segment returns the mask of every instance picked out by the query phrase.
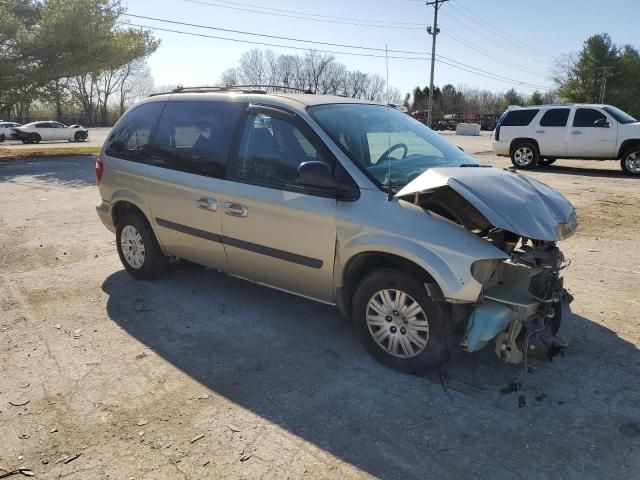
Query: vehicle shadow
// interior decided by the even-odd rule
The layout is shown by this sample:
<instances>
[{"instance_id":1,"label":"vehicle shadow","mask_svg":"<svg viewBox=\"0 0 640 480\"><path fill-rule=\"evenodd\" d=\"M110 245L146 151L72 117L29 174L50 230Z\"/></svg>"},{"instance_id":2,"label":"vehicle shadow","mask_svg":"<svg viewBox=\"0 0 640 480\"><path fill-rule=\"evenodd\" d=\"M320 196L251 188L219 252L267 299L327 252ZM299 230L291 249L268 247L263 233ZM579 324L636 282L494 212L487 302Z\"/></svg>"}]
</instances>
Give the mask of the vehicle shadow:
<instances>
[{"instance_id":1,"label":"vehicle shadow","mask_svg":"<svg viewBox=\"0 0 640 480\"><path fill-rule=\"evenodd\" d=\"M155 282L137 282L122 270L106 278L101 288L108 294L107 313L125 331L207 388L371 475L383 478L513 478L515 472L523 478L623 478L640 465L637 456L628 452L640 444L640 400L640 351L612 332L583 317L575 317L577 338L575 349L552 363L530 363L537 368L522 379L520 392L513 388L523 366L503 365L489 349L473 354L459 353L445 375L445 392L437 374L426 377L407 376L384 368L368 356L357 340L354 327L333 308L197 267L176 268ZM588 445L598 445L597 456Z\"/></svg>"},{"instance_id":2,"label":"vehicle shadow","mask_svg":"<svg viewBox=\"0 0 640 480\"><path fill-rule=\"evenodd\" d=\"M95 185L95 155L75 155L59 157L31 157L17 160L3 161L0 157L0 182L17 182L19 177L28 176L33 179L48 183L61 185L67 187L79 187Z\"/></svg>"},{"instance_id":3,"label":"vehicle shadow","mask_svg":"<svg viewBox=\"0 0 640 480\"><path fill-rule=\"evenodd\" d=\"M619 162L608 162L612 165L610 169L602 169L586 167L561 165L555 164L537 168L533 171L537 173L564 174L582 176L586 176L608 178L613 178L628 179L633 178L625 174L619 169Z\"/></svg>"}]
</instances>

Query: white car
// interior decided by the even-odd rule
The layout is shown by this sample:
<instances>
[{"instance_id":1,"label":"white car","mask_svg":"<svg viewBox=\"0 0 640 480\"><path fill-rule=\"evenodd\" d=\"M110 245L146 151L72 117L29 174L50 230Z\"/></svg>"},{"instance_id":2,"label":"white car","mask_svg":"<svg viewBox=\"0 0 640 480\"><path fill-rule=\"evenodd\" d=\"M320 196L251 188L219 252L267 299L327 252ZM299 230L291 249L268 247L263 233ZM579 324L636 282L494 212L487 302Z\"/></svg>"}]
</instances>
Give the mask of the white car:
<instances>
[{"instance_id":1,"label":"white car","mask_svg":"<svg viewBox=\"0 0 640 480\"><path fill-rule=\"evenodd\" d=\"M1 141L10 139L12 136L12 132L13 128L20 127L20 123L10 122L0 121L0 137Z\"/></svg>"},{"instance_id":2,"label":"white car","mask_svg":"<svg viewBox=\"0 0 640 480\"><path fill-rule=\"evenodd\" d=\"M607 160L620 160L622 171L630 175L640 176L640 122L615 106L596 104L579 104L569 105L555 104L524 107L511 107L502 115L495 129L495 139L492 143L492 149L497 155L510 156L515 167L525 169L549 165L559 158Z\"/></svg>"},{"instance_id":3,"label":"white car","mask_svg":"<svg viewBox=\"0 0 640 480\"><path fill-rule=\"evenodd\" d=\"M67 126L61 123L53 121L41 121L39 122L32 122L12 129L12 134L24 143L38 143L42 141L65 140L73 142L80 142L85 141L88 137L88 130L80 125Z\"/></svg>"}]
</instances>

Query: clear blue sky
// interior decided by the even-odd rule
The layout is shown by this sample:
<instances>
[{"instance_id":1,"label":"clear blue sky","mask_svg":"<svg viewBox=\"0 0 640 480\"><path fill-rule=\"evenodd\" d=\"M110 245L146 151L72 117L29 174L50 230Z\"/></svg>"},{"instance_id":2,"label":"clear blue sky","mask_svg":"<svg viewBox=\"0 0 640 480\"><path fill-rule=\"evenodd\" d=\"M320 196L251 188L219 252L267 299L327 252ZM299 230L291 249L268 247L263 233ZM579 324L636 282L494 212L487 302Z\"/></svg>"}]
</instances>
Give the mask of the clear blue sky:
<instances>
[{"instance_id":1,"label":"clear blue sky","mask_svg":"<svg viewBox=\"0 0 640 480\"><path fill-rule=\"evenodd\" d=\"M436 53L452 60L510 79L506 81L491 79L438 62L436 66L435 85L450 83L501 91L512 87L529 94L535 87L519 85L516 81L542 86L551 86L550 66L559 54L579 50L587 36L608 31L616 44L630 43L640 48L637 25L640 14L640 0L475 0L450 0L440 8L439 23L442 33L438 36ZM183 0L125 0L129 13L215 27L326 42L356 45L405 51L431 52L431 38L423 29L433 20L433 8L417 0L326 0L322 2L305 2L298 0L280 0L276 2L261 2L257 0L201 0L197 3ZM257 46L221 40L158 31L154 32L163 43L148 61L157 85L176 84L192 85L215 84L224 69L235 66L242 53ZM417 85L428 85L429 61L390 59L389 83L405 93ZM132 23L241 39L301 46L305 44L168 24L155 21L130 18ZM336 58L349 68L385 75L385 58L369 58L336 54ZM375 27L296 18L315 14L328 17L354 18L358 21L334 19L335 22L367 23L396 22L404 28ZM263 47L281 53L297 53L287 48ZM316 49L360 51L318 45ZM263 12L279 13L290 17L269 15ZM263 13L246 11L260 9ZM376 55L381 52L365 51Z\"/></svg>"}]
</instances>

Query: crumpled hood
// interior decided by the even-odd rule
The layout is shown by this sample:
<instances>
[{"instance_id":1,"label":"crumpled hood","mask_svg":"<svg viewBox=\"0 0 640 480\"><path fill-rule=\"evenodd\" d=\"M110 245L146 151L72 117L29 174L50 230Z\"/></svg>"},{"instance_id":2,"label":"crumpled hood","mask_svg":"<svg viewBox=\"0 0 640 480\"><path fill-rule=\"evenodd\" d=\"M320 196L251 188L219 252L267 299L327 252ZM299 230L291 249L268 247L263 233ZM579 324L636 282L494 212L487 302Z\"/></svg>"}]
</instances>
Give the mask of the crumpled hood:
<instances>
[{"instance_id":1,"label":"crumpled hood","mask_svg":"<svg viewBox=\"0 0 640 480\"><path fill-rule=\"evenodd\" d=\"M398 198L435 190L448 186L461 196L480 212L492 225L531 239L547 241L557 241L565 239L573 233L578 226L574 207L563 195L550 187L531 178L513 172L492 167L451 167L429 169L408 184L396 194Z\"/></svg>"}]
</instances>

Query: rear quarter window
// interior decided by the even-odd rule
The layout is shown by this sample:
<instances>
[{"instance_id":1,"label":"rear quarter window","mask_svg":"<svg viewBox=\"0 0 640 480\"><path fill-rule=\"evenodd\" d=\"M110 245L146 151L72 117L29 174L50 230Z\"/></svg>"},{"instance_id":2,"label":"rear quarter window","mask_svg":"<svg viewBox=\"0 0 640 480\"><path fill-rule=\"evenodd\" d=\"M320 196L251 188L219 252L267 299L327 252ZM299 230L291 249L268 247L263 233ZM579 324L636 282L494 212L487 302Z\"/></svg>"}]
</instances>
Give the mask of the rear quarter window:
<instances>
[{"instance_id":1,"label":"rear quarter window","mask_svg":"<svg viewBox=\"0 0 640 480\"><path fill-rule=\"evenodd\" d=\"M526 126L530 124L533 119L539 111L539 109L520 109L508 111L509 112L501 123L501 127L510 126Z\"/></svg>"},{"instance_id":2,"label":"rear quarter window","mask_svg":"<svg viewBox=\"0 0 640 480\"><path fill-rule=\"evenodd\" d=\"M136 161L147 162L148 147L150 146L153 130L157 122L159 116L164 106L164 102L153 102L140 105L129 111L116 125L107 142L105 153L110 156Z\"/></svg>"}]
</instances>

